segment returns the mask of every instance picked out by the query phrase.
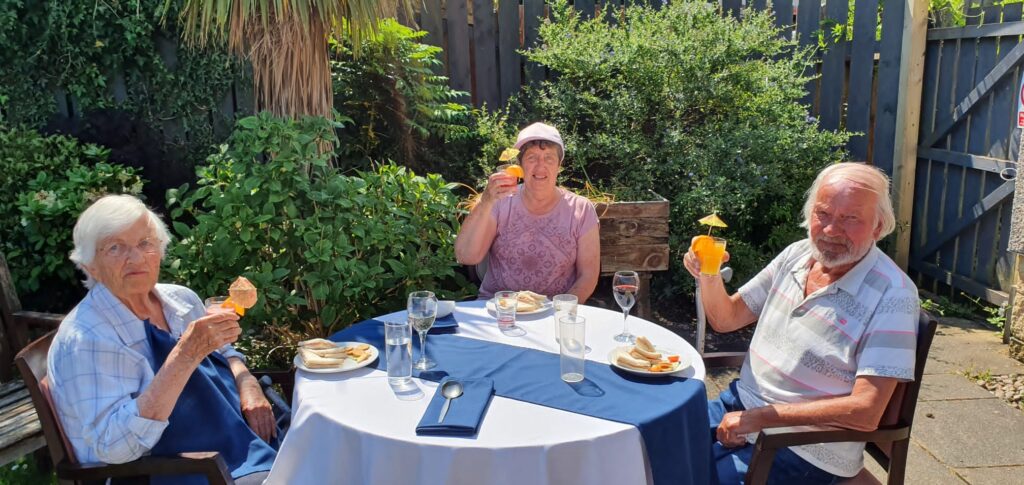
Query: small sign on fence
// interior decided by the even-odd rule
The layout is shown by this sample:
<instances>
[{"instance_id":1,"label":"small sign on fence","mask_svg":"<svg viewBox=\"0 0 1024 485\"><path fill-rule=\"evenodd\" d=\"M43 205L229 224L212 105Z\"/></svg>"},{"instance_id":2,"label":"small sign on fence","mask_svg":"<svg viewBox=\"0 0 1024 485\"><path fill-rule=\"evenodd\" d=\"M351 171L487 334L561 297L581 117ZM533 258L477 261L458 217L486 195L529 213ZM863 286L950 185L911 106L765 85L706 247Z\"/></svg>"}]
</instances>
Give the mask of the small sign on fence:
<instances>
[{"instance_id":1,"label":"small sign on fence","mask_svg":"<svg viewBox=\"0 0 1024 485\"><path fill-rule=\"evenodd\" d=\"M1018 102L1017 117L1017 128L1024 128L1024 76L1022 76L1021 83L1019 90Z\"/></svg>"}]
</instances>

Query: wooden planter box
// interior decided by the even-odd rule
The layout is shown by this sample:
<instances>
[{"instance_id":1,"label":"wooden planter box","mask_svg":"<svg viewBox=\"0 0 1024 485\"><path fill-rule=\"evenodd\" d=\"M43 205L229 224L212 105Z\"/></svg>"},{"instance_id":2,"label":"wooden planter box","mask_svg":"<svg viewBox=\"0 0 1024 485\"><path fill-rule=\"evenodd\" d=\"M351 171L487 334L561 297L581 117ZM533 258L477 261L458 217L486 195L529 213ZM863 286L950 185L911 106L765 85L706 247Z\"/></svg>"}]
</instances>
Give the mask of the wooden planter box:
<instances>
[{"instance_id":1,"label":"wooden planter box","mask_svg":"<svg viewBox=\"0 0 1024 485\"><path fill-rule=\"evenodd\" d=\"M635 202L614 202L610 204L600 203L595 206L600 222L601 258L601 275L609 275L621 270L633 270L640 274L640 292L637 304L637 313L642 319L651 317L650 298L650 284L651 272L668 270L670 261L669 236L669 201L652 191L652 200Z\"/></svg>"}]
</instances>

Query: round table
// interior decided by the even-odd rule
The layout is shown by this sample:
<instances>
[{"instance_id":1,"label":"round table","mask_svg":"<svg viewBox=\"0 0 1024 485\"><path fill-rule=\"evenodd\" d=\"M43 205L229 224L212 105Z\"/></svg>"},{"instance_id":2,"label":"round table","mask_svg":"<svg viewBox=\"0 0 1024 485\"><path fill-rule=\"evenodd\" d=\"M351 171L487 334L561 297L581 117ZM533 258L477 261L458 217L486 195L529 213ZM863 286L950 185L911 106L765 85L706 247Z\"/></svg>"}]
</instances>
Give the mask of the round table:
<instances>
[{"instance_id":1,"label":"round table","mask_svg":"<svg viewBox=\"0 0 1024 485\"><path fill-rule=\"evenodd\" d=\"M389 385L384 371L369 367L331 375L296 371L292 423L266 484L358 483L363 484L483 484L534 485L580 483L617 485L651 483L639 431L633 426L520 401L494 396L476 437L416 436L415 429L438 385L434 382L414 379L425 395L416 401L398 400ZM498 330L494 315L482 301L458 303L454 314L461 336L558 353L552 311L518 317L517 324L527 332L522 336L507 336ZM622 313L581 305L577 313L587 319L586 344L592 348L586 359L606 364L609 351L621 344L611 338L622 330ZM659 346L671 349L690 359L691 367L679 375L704 380L705 370L698 352L677 334L651 322L630 315L629 326L633 334L646 336ZM404 311L380 317L381 321L405 319ZM431 354L429 335L426 353Z\"/></svg>"}]
</instances>

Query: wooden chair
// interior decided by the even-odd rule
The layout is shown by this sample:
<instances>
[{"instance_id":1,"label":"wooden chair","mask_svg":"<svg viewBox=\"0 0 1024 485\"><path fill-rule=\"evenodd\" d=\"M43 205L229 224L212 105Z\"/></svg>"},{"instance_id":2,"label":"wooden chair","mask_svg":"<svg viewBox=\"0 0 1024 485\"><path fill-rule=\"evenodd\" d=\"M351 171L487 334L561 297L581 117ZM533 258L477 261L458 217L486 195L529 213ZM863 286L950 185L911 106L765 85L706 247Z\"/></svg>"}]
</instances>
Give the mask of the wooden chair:
<instances>
[{"instance_id":1,"label":"wooden chair","mask_svg":"<svg viewBox=\"0 0 1024 485\"><path fill-rule=\"evenodd\" d=\"M0 252L0 384L0 422L5 423L0 429L0 466L45 447L45 440L29 392L15 370L14 361L15 354L25 346L34 335L41 335L57 327L62 319L60 315L23 311L17 297L4 255Z\"/></svg>"},{"instance_id":2,"label":"wooden chair","mask_svg":"<svg viewBox=\"0 0 1024 485\"><path fill-rule=\"evenodd\" d=\"M764 429L759 433L745 481L748 485L760 485L766 483L776 452L781 448L818 443L849 442L867 442L866 450L887 472L887 484L903 484L912 426L924 368L937 325L936 321L926 311L921 311L918 324L914 381L898 384L882 418L880 426L876 430L867 432L840 428L829 428L811 431L789 431L779 428ZM706 367L735 367L742 364L742 355L731 354L717 356L705 355ZM865 469L853 481L867 480L873 482Z\"/></svg>"},{"instance_id":3,"label":"wooden chair","mask_svg":"<svg viewBox=\"0 0 1024 485\"><path fill-rule=\"evenodd\" d=\"M78 463L54 412L46 385L47 367L47 353L56 332L52 332L26 346L16 357L16 364L30 393L42 427L50 457L55 465L57 477L61 482L78 484L104 481L108 478L146 477L156 475L172 475L195 474L204 475L211 485L234 484L223 458L216 452L204 452L182 453L175 457L144 457L124 464Z\"/></svg>"}]
</instances>

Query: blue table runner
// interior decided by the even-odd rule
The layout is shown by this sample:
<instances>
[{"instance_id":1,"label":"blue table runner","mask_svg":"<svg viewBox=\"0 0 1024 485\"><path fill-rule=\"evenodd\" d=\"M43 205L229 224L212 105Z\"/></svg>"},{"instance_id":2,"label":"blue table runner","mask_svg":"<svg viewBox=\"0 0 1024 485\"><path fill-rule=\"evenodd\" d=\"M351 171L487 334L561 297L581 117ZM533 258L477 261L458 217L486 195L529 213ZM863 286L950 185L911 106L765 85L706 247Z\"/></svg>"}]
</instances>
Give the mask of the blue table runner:
<instances>
[{"instance_id":1,"label":"blue table runner","mask_svg":"<svg viewBox=\"0 0 1024 485\"><path fill-rule=\"evenodd\" d=\"M601 363L586 361L585 381L569 385L559 378L559 355L546 352L449 334L428 336L427 353L439 365L428 371L414 371L414 376L437 382L449 375L461 378L489 377L494 380L495 395L636 426L641 433L655 484L705 484L711 481L711 450L709 434L710 427L704 383L700 380L675 377L644 378L620 371ZM381 350L376 368L386 369L383 322L367 320L334 334L331 339L337 341L360 341L376 346ZM416 344L414 354L420 353Z\"/></svg>"}]
</instances>

